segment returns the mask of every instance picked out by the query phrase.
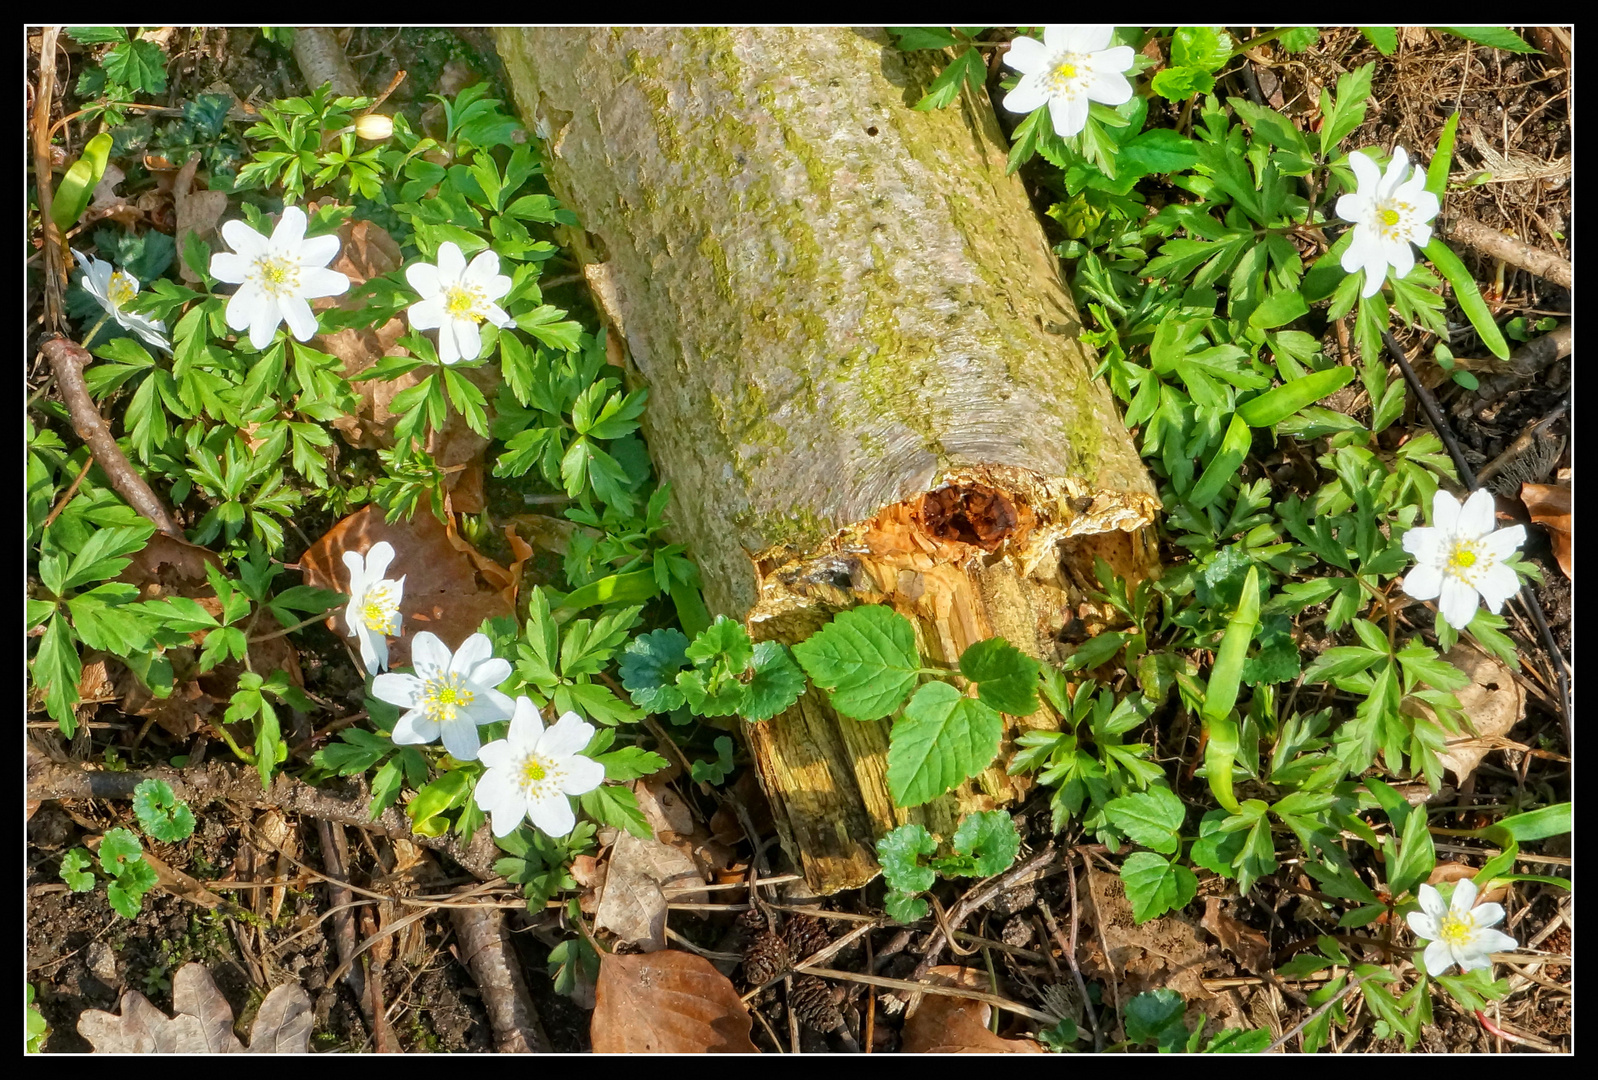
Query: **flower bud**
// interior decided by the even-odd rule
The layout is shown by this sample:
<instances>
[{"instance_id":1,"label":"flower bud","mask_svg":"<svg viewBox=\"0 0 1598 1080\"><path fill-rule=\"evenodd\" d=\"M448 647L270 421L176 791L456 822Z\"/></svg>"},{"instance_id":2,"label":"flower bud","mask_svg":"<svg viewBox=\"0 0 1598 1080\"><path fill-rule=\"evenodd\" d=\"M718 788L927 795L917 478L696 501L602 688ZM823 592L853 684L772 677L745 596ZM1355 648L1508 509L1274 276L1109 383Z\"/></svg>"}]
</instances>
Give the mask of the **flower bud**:
<instances>
[{"instance_id":1,"label":"flower bud","mask_svg":"<svg viewBox=\"0 0 1598 1080\"><path fill-rule=\"evenodd\" d=\"M390 116L378 113L368 113L357 118L355 125L355 131L359 138L370 141L382 141L387 139L392 135L393 127L393 121Z\"/></svg>"}]
</instances>

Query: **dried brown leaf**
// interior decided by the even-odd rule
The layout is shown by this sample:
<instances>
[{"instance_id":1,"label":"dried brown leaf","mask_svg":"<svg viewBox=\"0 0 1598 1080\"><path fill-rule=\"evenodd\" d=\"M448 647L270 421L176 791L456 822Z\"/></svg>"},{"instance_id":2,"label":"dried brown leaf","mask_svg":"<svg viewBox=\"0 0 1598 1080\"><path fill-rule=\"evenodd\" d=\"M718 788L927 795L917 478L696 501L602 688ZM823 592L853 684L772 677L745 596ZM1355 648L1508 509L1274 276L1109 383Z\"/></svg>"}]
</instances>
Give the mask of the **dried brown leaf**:
<instances>
[{"instance_id":1,"label":"dried brown leaf","mask_svg":"<svg viewBox=\"0 0 1598 1080\"><path fill-rule=\"evenodd\" d=\"M95 1053L240 1053L246 1050L234 1034L232 1011L205 966L192 962L180 968L173 978L174 1015L169 1018L153 1006L141 993L131 991L122 997L120 1015L94 1010L85 1011L78 1020L78 1032L93 1045ZM252 1027L250 1052L307 1053L312 1018L310 998L298 984L285 984L272 990L263 1002Z\"/></svg>"},{"instance_id":2,"label":"dried brown leaf","mask_svg":"<svg viewBox=\"0 0 1598 1080\"><path fill-rule=\"evenodd\" d=\"M1427 884L1434 885L1455 882L1468 878L1473 878L1477 873L1479 868L1455 861L1438 862L1427 879ZM1508 885L1499 885L1480 894L1477 899L1477 903L1500 902L1508 895Z\"/></svg>"},{"instance_id":3,"label":"dried brown leaf","mask_svg":"<svg viewBox=\"0 0 1598 1080\"><path fill-rule=\"evenodd\" d=\"M1043 1047L1031 1039L1004 1039L987 1029L992 1007L983 1002L939 995L923 994L907 1016L903 1031L902 1051L906 1053L1044 1053ZM925 980L932 983L984 991L989 990L987 975L975 969L941 965L928 970Z\"/></svg>"},{"instance_id":4,"label":"dried brown leaf","mask_svg":"<svg viewBox=\"0 0 1598 1080\"><path fill-rule=\"evenodd\" d=\"M1222 908L1222 900L1218 897L1207 897L1206 909L1200 925L1216 937L1222 947L1229 951L1246 970L1256 974L1270 967L1270 949L1268 940L1263 934L1233 917Z\"/></svg>"},{"instance_id":5,"label":"dried brown leaf","mask_svg":"<svg viewBox=\"0 0 1598 1080\"><path fill-rule=\"evenodd\" d=\"M1476 737L1449 740L1446 749L1438 755L1445 768L1454 773L1457 783L1463 783L1500 738L1504 737L1524 717L1525 695L1510 669L1499 661L1460 642L1441 659L1459 668L1471 678L1471 683L1455 693L1476 732ZM1431 716L1430 708L1411 697L1403 704L1403 710Z\"/></svg>"},{"instance_id":6,"label":"dried brown leaf","mask_svg":"<svg viewBox=\"0 0 1598 1080\"><path fill-rule=\"evenodd\" d=\"M594 1053L758 1053L750 1038L751 1018L732 983L705 958L684 952L667 950L637 955L603 954L596 990L596 1004L591 1021L591 1045Z\"/></svg>"},{"instance_id":7,"label":"dried brown leaf","mask_svg":"<svg viewBox=\"0 0 1598 1080\"><path fill-rule=\"evenodd\" d=\"M477 552L458 537L454 537L427 509L420 510L409 520L386 524L381 508L371 504L339 522L306 551L299 562L307 584L344 593L349 589L348 569L341 560L344 551L366 552L374 543L387 540L396 551L388 574L406 579L400 610L403 619L402 636L390 643L390 667L404 666L410 663L410 641L418 631L431 631L453 650L476 631L484 619L514 614L515 575ZM330 616L329 624L335 633L346 633L341 609Z\"/></svg>"},{"instance_id":8,"label":"dried brown leaf","mask_svg":"<svg viewBox=\"0 0 1598 1080\"><path fill-rule=\"evenodd\" d=\"M224 192L201 189L190 191L201 156L193 154L179 172L173 184L176 247L181 256L191 233L213 246L221 217L228 207L228 197ZM187 284L197 284L200 278L180 256L178 264L181 279Z\"/></svg>"},{"instance_id":9,"label":"dried brown leaf","mask_svg":"<svg viewBox=\"0 0 1598 1080\"><path fill-rule=\"evenodd\" d=\"M1543 526L1548 532L1556 561L1567 579L1573 580L1573 561L1572 548L1573 530L1571 522L1571 489L1567 483L1553 485L1525 483L1521 488L1521 498L1533 523Z\"/></svg>"},{"instance_id":10,"label":"dried brown leaf","mask_svg":"<svg viewBox=\"0 0 1598 1080\"><path fill-rule=\"evenodd\" d=\"M663 889L667 887L700 884L704 881L692 856L678 848L652 839L640 839L626 832L619 835L611 853L603 890L596 913L596 926L614 933L622 941L650 952L664 949L668 899ZM682 902L704 902L708 897L703 892L674 893L673 898Z\"/></svg>"}]
</instances>

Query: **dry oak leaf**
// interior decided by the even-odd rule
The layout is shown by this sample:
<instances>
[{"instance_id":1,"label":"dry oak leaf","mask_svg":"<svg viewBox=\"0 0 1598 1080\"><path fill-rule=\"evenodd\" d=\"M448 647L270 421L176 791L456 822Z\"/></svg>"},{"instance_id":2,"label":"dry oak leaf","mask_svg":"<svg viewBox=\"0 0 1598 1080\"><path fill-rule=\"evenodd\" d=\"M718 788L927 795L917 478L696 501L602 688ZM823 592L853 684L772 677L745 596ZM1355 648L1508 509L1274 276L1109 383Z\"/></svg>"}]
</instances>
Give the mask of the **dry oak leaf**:
<instances>
[{"instance_id":1,"label":"dry oak leaf","mask_svg":"<svg viewBox=\"0 0 1598 1080\"><path fill-rule=\"evenodd\" d=\"M385 522L381 507L370 505L340 521L306 551L299 562L307 584L348 594L349 573L341 558L345 550L363 554L377 542L388 541L396 552L387 572L392 579L406 578L401 605L402 635L390 644L389 665L393 668L410 664L410 640L419 630L432 632L454 650L478 629L484 619L513 615L521 562L508 570L482 555L423 507L408 521ZM328 626L335 634L346 635L343 608L336 608L329 618Z\"/></svg>"},{"instance_id":2,"label":"dry oak leaf","mask_svg":"<svg viewBox=\"0 0 1598 1080\"><path fill-rule=\"evenodd\" d=\"M679 848L653 839L641 839L622 831L611 851L602 894L596 912L596 927L614 933L620 940L650 953L666 948L667 899L665 888L703 884L698 867L691 855ZM681 902L706 902L710 898L703 892L680 893L673 889L672 899Z\"/></svg>"},{"instance_id":3,"label":"dry oak leaf","mask_svg":"<svg viewBox=\"0 0 1598 1080\"><path fill-rule=\"evenodd\" d=\"M596 989L596 1005L591 1020L591 1046L594 1053L758 1053L750 1038L752 1019L730 980L714 968L709 959L683 952L667 950L637 955L603 954Z\"/></svg>"},{"instance_id":4,"label":"dry oak leaf","mask_svg":"<svg viewBox=\"0 0 1598 1080\"><path fill-rule=\"evenodd\" d=\"M1440 658L1460 669L1471 678L1470 684L1454 692L1476 733L1474 737L1450 739L1445 748L1438 756L1443 766L1453 773L1457 783L1463 783L1490 750L1525 716L1525 694L1509 668L1497 660L1461 642ZM1400 709L1405 712L1430 717L1430 708L1410 697Z\"/></svg>"},{"instance_id":5,"label":"dry oak leaf","mask_svg":"<svg viewBox=\"0 0 1598 1080\"><path fill-rule=\"evenodd\" d=\"M143 995L133 990L122 996L120 1016L95 1009L86 1011L78 1018L78 1032L93 1045L95 1053L241 1053L247 1050L233 1032L233 1013L206 968L196 962L184 965L174 976L172 989L175 1015L170 1018L154 1007ZM248 1053L307 1053L313 1017L311 999L298 984L283 984L273 989L262 1002L253 1025Z\"/></svg>"},{"instance_id":6,"label":"dry oak leaf","mask_svg":"<svg viewBox=\"0 0 1598 1080\"><path fill-rule=\"evenodd\" d=\"M923 994L907 1015L902 1034L902 1053L1044 1053L1044 1049L1033 1039L1003 1039L988 1029L991 1007L985 1002L941 995ZM930 968L924 980L930 983L987 991L989 987L986 975L975 969L947 965Z\"/></svg>"},{"instance_id":7,"label":"dry oak leaf","mask_svg":"<svg viewBox=\"0 0 1598 1080\"><path fill-rule=\"evenodd\" d=\"M1548 532L1554 556L1561 570L1567 578L1573 581L1573 563L1572 550L1573 532L1571 520L1571 490L1568 483L1555 485L1523 483L1520 496L1533 523L1543 526Z\"/></svg>"}]
</instances>

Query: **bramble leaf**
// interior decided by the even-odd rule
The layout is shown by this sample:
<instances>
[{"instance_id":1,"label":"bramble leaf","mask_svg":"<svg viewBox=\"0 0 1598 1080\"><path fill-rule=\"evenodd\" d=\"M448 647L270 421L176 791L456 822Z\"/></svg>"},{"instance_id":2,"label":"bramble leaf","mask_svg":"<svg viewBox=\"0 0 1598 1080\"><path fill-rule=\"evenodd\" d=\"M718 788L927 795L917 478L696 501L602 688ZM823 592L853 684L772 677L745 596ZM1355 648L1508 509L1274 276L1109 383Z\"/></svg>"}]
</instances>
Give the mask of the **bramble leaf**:
<instances>
[{"instance_id":1,"label":"bramble leaf","mask_svg":"<svg viewBox=\"0 0 1598 1080\"><path fill-rule=\"evenodd\" d=\"M906 706L902 717L896 721L891 732L886 777L895 804L904 807L920 805L939 796L988 766L997 752L1004 728L1002 716L985 703L965 696L947 683L931 682L921 687Z\"/></svg>"},{"instance_id":2,"label":"bramble leaf","mask_svg":"<svg viewBox=\"0 0 1598 1080\"><path fill-rule=\"evenodd\" d=\"M1017 716L1026 716L1038 708L1037 687L1040 664L1000 637L995 637L976 643L964 651L959 660L960 673L978 685L978 698L997 711Z\"/></svg>"},{"instance_id":3,"label":"bramble leaf","mask_svg":"<svg viewBox=\"0 0 1598 1080\"><path fill-rule=\"evenodd\" d=\"M1151 852L1136 852L1128 857L1120 870L1128 900L1132 903L1135 923L1140 924L1190 902L1196 894L1197 878L1187 867L1175 864Z\"/></svg>"},{"instance_id":4,"label":"bramble leaf","mask_svg":"<svg viewBox=\"0 0 1598 1080\"><path fill-rule=\"evenodd\" d=\"M1105 807L1107 817L1133 841L1145 847L1167 854L1174 854L1180 846L1181 829L1186 816L1186 808L1178 797L1166 787L1156 786L1144 792L1126 795L1109 801Z\"/></svg>"},{"instance_id":5,"label":"bramble leaf","mask_svg":"<svg viewBox=\"0 0 1598 1080\"><path fill-rule=\"evenodd\" d=\"M914 684L921 665L915 645L913 626L902 616L885 606L867 605L841 613L823 629L792 648L793 656L817 685L831 691L833 707L846 716L859 720L875 720L896 711Z\"/></svg>"}]
</instances>

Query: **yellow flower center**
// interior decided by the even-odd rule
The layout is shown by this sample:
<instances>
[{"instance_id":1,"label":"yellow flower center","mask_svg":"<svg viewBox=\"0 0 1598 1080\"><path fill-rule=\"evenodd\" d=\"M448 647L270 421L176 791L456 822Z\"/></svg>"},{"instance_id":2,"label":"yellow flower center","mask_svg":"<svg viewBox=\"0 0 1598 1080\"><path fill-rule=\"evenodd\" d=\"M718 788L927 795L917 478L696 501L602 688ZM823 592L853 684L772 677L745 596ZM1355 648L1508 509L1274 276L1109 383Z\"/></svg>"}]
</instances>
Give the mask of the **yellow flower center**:
<instances>
[{"instance_id":1,"label":"yellow flower center","mask_svg":"<svg viewBox=\"0 0 1598 1080\"><path fill-rule=\"evenodd\" d=\"M1069 53L1062 55L1050 72L1047 83L1052 94L1073 96L1084 89L1083 84L1091 73L1087 57L1078 53Z\"/></svg>"},{"instance_id":2,"label":"yellow flower center","mask_svg":"<svg viewBox=\"0 0 1598 1080\"><path fill-rule=\"evenodd\" d=\"M300 268L297 262L286 258L265 255L256 259L254 266L254 276L258 284L270 295L276 297L296 294L299 288Z\"/></svg>"},{"instance_id":3,"label":"yellow flower center","mask_svg":"<svg viewBox=\"0 0 1598 1080\"><path fill-rule=\"evenodd\" d=\"M119 309L138 294L139 288L137 280L125 272L119 271L113 275L107 290L109 302L115 307Z\"/></svg>"},{"instance_id":4,"label":"yellow flower center","mask_svg":"<svg viewBox=\"0 0 1598 1080\"><path fill-rule=\"evenodd\" d=\"M383 581L369 588L361 608L361 617L367 628L375 632L393 634L398 632L398 616L397 605L392 582Z\"/></svg>"},{"instance_id":5,"label":"yellow flower center","mask_svg":"<svg viewBox=\"0 0 1598 1080\"><path fill-rule=\"evenodd\" d=\"M1477 557L1473 551L1463 548L1458 550L1451 556L1449 561L1452 566L1463 569L1473 566L1477 562Z\"/></svg>"},{"instance_id":6,"label":"yellow flower center","mask_svg":"<svg viewBox=\"0 0 1598 1080\"><path fill-rule=\"evenodd\" d=\"M484 298L479 290L465 285L456 284L446 287L444 301L446 312L452 318L468 320L478 324L484 320L484 314L479 310Z\"/></svg>"},{"instance_id":7,"label":"yellow flower center","mask_svg":"<svg viewBox=\"0 0 1598 1080\"><path fill-rule=\"evenodd\" d=\"M524 783L532 784L543 781L547 775L546 765L537 755L528 757L523 766Z\"/></svg>"},{"instance_id":8,"label":"yellow flower center","mask_svg":"<svg viewBox=\"0 0 1598 1080\"><path fill-rule=\"evenodd\" d=\"M1438 929L1439 939L1451 945L1460 946L1467 944L1473 939L1475 931L1473 919L1467 914L1463 916L1450 913L1445 915L1439 920Z\"/></svg>"},{"instance_id":9,"label":"yellow flower center","mask_svg":"<svg viewBox=\"0 0 1598 1080\"><path fill-rule=\"evenodd\" d=\"M1396 210L1389 208L1381 210L1378 216L1382 224L1390 228L1397 225L1400 216Z\"/></svg>"},{"instance_id":10,"label":"yellow flower center","mask_svg":"<svg viewBox=\"0 0 1598 1080\"><path fill-rule=\"evenodd\" d=\"M454 720L461 710L475 699L475 694L465 686L463 676L440 674L425 681L422 696L423 709L431 720L441 722Z\"/></svg>"},{"instance_id":11,"label":"yellow flower center","mask_svg":"<svg viewBox=\"0 0 1598 1080\"><path fill-rule=\"evenodd\" d=\"M1492 560L1482 554L1480 542L1472 540L1457 540L1449 552L1443 567L1443 572L1474 587L1484 572L1489 569Z\"/></svg>"}]
</instances>

